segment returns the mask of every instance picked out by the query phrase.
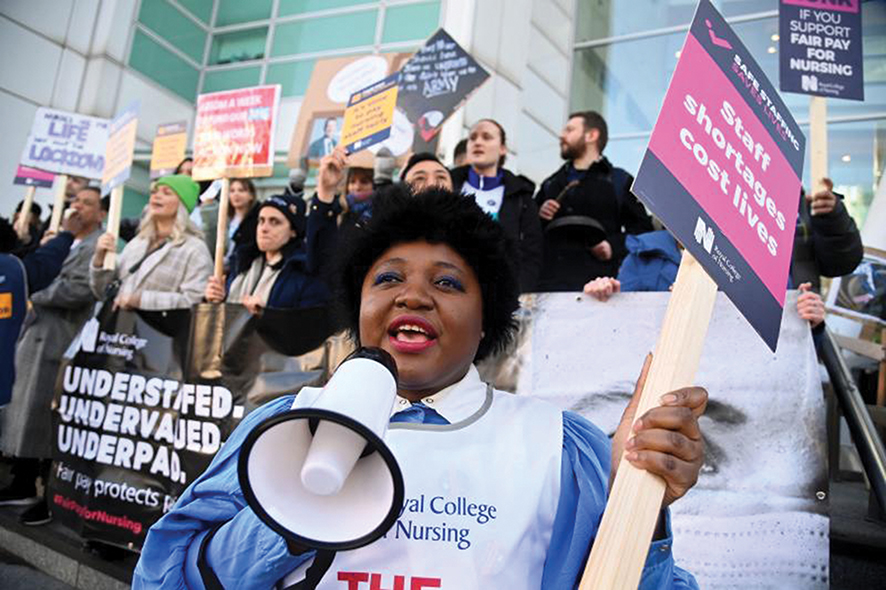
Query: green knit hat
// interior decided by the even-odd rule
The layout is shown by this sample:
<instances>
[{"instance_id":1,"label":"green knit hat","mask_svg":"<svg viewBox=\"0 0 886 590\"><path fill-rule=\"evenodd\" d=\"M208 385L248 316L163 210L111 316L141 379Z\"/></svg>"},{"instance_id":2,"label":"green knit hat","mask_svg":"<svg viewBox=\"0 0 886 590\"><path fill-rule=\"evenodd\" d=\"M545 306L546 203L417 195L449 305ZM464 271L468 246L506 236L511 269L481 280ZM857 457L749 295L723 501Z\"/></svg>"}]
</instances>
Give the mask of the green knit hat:
<instances>
[{"instance_id":1,"label":"green knit hat","mask_svg":"<svg viewBox=\"0 0 886 590\"><path fill-rule=\"evenodd\" d=\"M191 213L196 205L200 191L199 186L190 176L182 174L161 177L156 181L156 185L166 185L173 189L179 197L189 213Z\"/></svg>"}]
</instances>

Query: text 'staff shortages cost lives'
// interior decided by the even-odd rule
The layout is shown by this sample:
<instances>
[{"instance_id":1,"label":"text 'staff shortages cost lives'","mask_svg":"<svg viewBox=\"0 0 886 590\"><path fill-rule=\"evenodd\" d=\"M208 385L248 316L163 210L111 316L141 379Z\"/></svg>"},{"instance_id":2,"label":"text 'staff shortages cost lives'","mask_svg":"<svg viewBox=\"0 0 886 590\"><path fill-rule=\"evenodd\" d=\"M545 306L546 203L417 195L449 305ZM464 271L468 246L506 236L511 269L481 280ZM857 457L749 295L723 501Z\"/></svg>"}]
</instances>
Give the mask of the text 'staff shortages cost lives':
<instances>
[{"instance_id":1,"label":"text 'staff shortages cost lives'","mask_svg":"<svg viewBox=\"0 0 886 590\"><path fill-rule=\"evenodd\" d=\"M794 92L836 98L864 100L861 0L781 0L779 10L779 43L780 87L783 92Z\"/></svg>"},{"instance_id":2,"label":"text 'staff shortages cost lives'","mask_svg":"<svg viewBox=\"0 0 886 590\"><path fill-rule=\"evenodd\" d=\"M701 0L684 46L632 190L699 261L770 347L775 350L785 297L800 191L805 139L785 105L746 48L708 0Z\"/></svg>"}]
</instances>

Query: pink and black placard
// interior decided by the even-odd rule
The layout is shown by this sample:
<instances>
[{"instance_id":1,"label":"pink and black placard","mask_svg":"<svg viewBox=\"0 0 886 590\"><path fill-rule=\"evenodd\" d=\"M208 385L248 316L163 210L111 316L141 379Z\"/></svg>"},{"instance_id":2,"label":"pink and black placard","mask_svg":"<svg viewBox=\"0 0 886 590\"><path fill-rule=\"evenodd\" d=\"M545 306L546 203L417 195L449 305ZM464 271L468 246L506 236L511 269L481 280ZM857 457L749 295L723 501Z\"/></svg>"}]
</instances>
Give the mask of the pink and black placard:
<instances>
[{"instance_id":1,"label":"pink and black placard","mask_svg":"<svg viewBox=\"0 0 886 590\"><path fill-rule=\"evenodd\" d=\"M744 45L708 0L700 1L632 190L702 265L773 351L775 350L785 298L800 192L806 138L772 85Z\"/></svg>"}]
</instances>

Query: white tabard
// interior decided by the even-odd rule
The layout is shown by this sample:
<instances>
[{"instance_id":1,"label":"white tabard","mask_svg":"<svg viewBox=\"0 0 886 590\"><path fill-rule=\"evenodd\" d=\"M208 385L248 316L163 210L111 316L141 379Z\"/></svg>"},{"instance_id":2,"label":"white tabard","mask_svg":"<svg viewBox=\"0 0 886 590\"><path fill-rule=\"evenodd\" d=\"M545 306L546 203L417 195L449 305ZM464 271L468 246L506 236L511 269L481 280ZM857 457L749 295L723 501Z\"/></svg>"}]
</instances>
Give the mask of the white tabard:
<instances>
[{"instance_id":1,"label":"white tabard","mask_svg":"<svg viewBox=\"0 0 886 590\"><path fill-rule=\"evenodd\" d=\"M515 590L540 588L543 568L558 503L563 435L561 410L545 402L493 390L481 382L473 366L461 382L422 401L452 423L448 425L391 423L386 440L402 470L405 482L405 505L398 520L384 537L365 547L338 553L317 588L327 590L398 590L496 588ZM309 406L320 390L305 388L297 397L293 407ZM280 585L284 588L302 579L309 562L290 574ZM406 400L400 400L393 410L408 408Z\"/></svg>"}]
</instances>

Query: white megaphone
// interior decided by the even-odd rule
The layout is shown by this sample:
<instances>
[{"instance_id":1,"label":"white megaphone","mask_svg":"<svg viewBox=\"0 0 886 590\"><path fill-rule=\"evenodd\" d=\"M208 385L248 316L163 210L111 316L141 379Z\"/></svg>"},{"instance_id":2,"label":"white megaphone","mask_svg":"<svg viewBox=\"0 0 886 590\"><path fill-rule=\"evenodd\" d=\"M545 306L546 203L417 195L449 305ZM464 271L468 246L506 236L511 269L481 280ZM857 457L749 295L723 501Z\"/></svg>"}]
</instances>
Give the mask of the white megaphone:
<instances>
[{"instance_id":1,"label":"white megaphone","mask_svg":"<svg viewBox=\"0 0 886 590\"><path fill-rule=\"evenodd\" d=\"M262 521L285 538L307 547L335 551L353 549L369 544L386 533L399 516L404 500L404 484L401 471L392 453L383 441L397 393L397 372L395 360L385 350L361 347L342 362L321 392L306 405L297 400L294 409L266 420L250 433L241 450L238 467L240 484L249 505Z\"/></svg>"}]
</instances>

